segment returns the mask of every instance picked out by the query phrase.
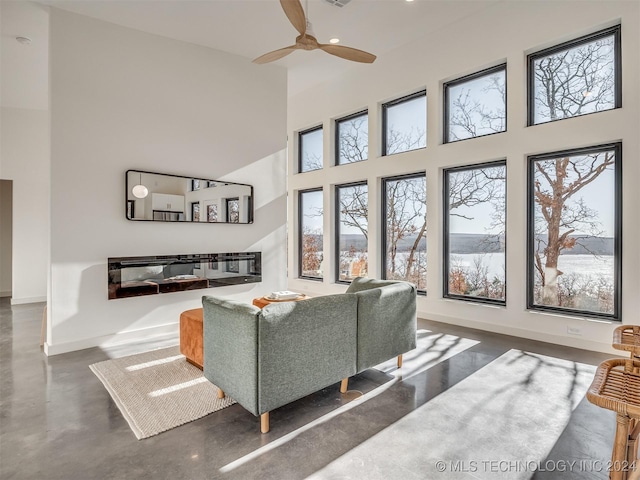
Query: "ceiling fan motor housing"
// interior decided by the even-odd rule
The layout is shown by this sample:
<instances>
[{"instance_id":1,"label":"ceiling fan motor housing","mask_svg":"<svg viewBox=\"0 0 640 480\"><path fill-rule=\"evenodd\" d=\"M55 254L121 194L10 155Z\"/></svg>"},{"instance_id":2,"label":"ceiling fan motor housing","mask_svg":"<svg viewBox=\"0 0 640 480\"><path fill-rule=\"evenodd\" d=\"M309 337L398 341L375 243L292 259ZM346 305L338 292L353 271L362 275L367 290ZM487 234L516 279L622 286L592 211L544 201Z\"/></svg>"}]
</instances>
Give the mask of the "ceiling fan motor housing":
<instances>
[{"instance_id":1,"label":"ceiling fan motor housing","mask_svg":"<svg viewBox=\"0 0 640 480\"><path fill-rule=\"evenodd\" d=\"M325 2L330 4L334 6L342 7L348 4L351 0L325 0Z\"/></svg>"}]
</instances>

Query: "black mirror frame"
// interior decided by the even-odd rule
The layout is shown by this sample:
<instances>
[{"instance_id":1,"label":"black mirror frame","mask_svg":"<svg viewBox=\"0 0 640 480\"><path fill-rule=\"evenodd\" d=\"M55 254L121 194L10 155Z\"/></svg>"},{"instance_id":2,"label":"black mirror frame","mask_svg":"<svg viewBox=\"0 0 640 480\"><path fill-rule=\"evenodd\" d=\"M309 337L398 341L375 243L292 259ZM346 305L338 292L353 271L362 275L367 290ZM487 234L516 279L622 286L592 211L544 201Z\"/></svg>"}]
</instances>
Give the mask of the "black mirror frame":
<instances>
[{"instance_id":1,"label":"black mirror frame","mask_svg":"<svg viewBox=\"0 0 640 480\"><path fill-rule=\"evenodd\" d=\"M252 185L234 182L213 179L197 178L189 176L158 172L154 172L134 169L130 169L125 172L125 190L124 194L125 198L125 217L128 221L139 222L154 222L169 223L192 224L221 224L226 225L230 224L245 225L254 223L254 188ZM250 191L248 206L249 204L248 222L198 222L182 220L182 221L143 219L130 218L128 214L130 201L129 196L129 192L132 187L129 183L129 173L159 175L190 180L198 180L208 182L223 183L229 185L235 185L249 187ZM133 213L133 206L131 210Z\"/></svg>"}]
</instances>

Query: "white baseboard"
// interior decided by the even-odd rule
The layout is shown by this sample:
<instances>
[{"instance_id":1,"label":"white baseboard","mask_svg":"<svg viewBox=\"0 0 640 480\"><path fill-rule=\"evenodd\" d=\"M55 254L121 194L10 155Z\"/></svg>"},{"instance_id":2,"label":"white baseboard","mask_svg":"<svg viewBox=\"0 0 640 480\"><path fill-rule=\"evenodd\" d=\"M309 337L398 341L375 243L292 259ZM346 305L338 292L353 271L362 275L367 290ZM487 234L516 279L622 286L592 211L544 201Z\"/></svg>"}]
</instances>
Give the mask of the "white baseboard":
<instances>
[{"instance_id":1,"label":"white baseboard","mask_svg":"<svg viewBox=\"0 0 640 480\"><path fill-rule=\"evenodd\" d=\"M24 304L35 303L46 302L48 297L44 296L34 297L12 298L11 300L11 304L14 305Z\"/></svg>"},{"instance_id":2,"label":"white baseboard","mask_svg":"<svg viewBox=\"0 0 640 480\"><path fill-rule=\"evenodd\" d=\"M122 332L106 335L56 344L44 343L44 351L47 356L51 356L94 347L111 347L119 345L143 341L147 342L156 338L171 336L179 338L179 322L135 330Z\"/></svg>"},{"instance_id":3,"label":"white baseboard","mask_svg":"<svg viewBox=\"0 0 640 480\"><path fill-rule=\"evenodd\" d=\"M5 292L0 292L0 298L10 297L12 296L12 292L10 291L3 291Z\"/></svg>"},{"instance_id":4,"label":"white baseboard","mask_svg":"<svg viewBox=\"0 0 640 480\"><path fill-rule=\"evenodd\" d=\"M479 322L441 315L428 314L424 312L418 312L418 318L453 325L517 337L580 349L610 354L619 355L612 347L610 343L598 342L577 338L573 338L537 332L525 329L510 327L482 322Z\"/></svg>"}]
</instances>

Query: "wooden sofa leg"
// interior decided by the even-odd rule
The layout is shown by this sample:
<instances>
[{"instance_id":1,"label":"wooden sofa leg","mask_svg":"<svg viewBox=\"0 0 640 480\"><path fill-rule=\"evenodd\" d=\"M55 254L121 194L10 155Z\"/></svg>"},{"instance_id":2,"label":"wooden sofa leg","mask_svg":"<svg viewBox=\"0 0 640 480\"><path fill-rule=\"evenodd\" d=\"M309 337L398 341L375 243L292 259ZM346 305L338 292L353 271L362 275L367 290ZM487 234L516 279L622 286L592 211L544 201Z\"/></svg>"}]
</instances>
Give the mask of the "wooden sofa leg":
<instances>
[{"instance_id":1,"label":"wooden sofa leg","mask_svg":"<svg viewBox=\"0 0 640 480\"><path fill-rule=\"evenodd\" d=\"M266 413L261 414L260 419L261 417L261 433L268 433L270 429L269 420L269 412L264 412Z\"/></svg>"},{"instance_id":2,"label":"wooden sofa leg","mask_svg":"<svg viewBox=\"0 0 640 480\"><path fill-rule=\"evenodd\" d=\"M400 368L402 367L403 360L403 356L401 353L397 358L397 367Z\"/></svg>"},{"instance_id":3,"label":"wooden sofa leg","mask_svg":"<svg viewBox=\"0 0 640 480\"><path fill-rule=\"evenodd\" d=\"M219 399L223 399L225 396L225 394L223 390L219 388L218 389L218 397Z\"/></svg>"},{"instance_id":4,"label":"wooden sofa leg","mask_svg":"<svg viewBox=\"0 0 640 480\"><path fill-rule=\"evenodd\" d=\"M343 393L343 394L347 392L348 386L348 377L341 381L340 392Z\"/></svg>"}]
</instances>

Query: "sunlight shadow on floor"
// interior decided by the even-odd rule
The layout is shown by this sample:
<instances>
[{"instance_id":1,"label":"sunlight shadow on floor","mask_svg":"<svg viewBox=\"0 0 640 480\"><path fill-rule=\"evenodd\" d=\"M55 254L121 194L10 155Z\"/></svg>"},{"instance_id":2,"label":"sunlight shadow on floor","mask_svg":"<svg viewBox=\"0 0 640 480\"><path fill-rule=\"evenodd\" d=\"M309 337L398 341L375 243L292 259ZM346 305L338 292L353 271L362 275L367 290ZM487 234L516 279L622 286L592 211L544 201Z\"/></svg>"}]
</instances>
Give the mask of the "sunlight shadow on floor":
<instances>
[{"instance_id":1,"label":"sunlight shadow on floor","mask_svg":"<svg viewBox=\"0 0 640 480\"><path fill-rule=\"evenodd\" d=\"M352 409L380 395L402 380L418 374L437 364L478 344L480 342L449 335L435 334L427 330L420 329L417 333L417 347L403 356L405 360L402 368L398 369L395 358L376 366L376 369L393 376L391 380L321 417L267 444L244 456L220 468L220 473L227 473L281 446L294 439L306 431L327 422Z\"/></svg>"}]
</instances>

